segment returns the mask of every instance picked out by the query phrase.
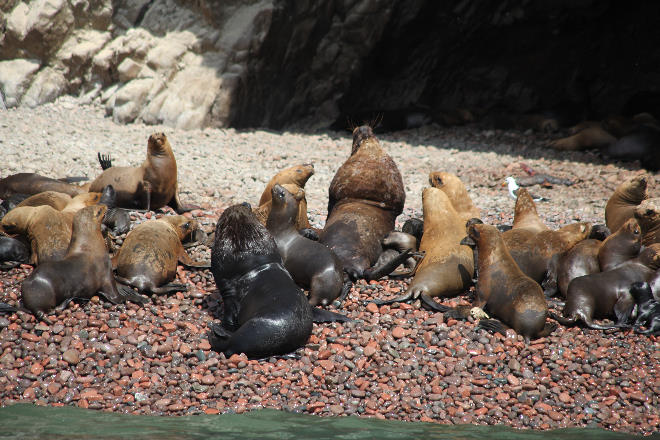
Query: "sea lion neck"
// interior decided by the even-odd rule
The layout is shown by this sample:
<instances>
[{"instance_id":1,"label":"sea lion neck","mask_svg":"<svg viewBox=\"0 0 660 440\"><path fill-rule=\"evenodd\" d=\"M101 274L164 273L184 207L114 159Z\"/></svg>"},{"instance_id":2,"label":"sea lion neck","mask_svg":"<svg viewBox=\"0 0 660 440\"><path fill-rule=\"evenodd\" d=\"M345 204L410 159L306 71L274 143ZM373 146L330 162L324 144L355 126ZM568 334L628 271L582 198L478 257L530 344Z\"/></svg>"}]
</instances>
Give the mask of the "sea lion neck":
<instances>
[{"instance_id":1,"label":"sea lion neck","mask_svg":"<svg viewBox=\"0 0 660 440\"><path fill-rule=\"evenodd\" d=\"M98 249L102 249L107 252L105 243L101 231L101 224L105 214L107 211L107 207L103 205L96 205L86 207L78 211L73 217L71 241L67 250L67 255L74 253L94 251Z\"/></svg>"},{"instance_id":2,"label":"sea lion neck","mask_svg":"<svg viewBox=\"0 0 660 440\"><path fill-rule=\"evenodd\" d=\"M279 197L274 194L272 201L271 211L266 224L268 230L274 233L292 232L297 234L294 226L296 217L298 213L298 202L292 194L284 188L277 186L284 192L282 198ZM277 191L274 187L273 192Z\"/></svg>"}]
</instances>

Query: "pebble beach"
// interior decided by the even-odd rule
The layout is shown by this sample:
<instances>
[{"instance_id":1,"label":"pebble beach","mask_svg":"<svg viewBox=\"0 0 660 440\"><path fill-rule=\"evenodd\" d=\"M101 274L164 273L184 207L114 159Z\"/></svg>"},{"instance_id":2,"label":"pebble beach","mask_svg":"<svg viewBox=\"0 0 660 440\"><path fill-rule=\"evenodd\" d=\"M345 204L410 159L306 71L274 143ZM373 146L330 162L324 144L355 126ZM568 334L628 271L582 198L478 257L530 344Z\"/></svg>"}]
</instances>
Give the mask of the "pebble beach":
<instances>
[{"instance_id":1,"label":"pebble beach","mask_svg":"<svg viewBox=\"0 0 660 440\"><path fill-rule=\"evenodd\" d=\"M384 280L356 283L340 308L329 307L354 319L349 323L315 324L309 342L290 357L250 360L237 354L228 359L212 350L205 336L221 302L210 270L188 270L179 265L175 282L189 284L189 290L168 296L151 296L151 303L113 305L95 296L90 302L76 302L50 315L53 325L38 322L26 312L0 316L0 402L4 406L19 402L53 406L67 405L132 414L167 415L215 414L269 408L327 416L347 415L450 424L501 424L519 428L547 429L588 426L641 434L658 432L660 425L660 339L617 330L609 332L559 326L551 335L528 343L511 331L504 335L475 330L476 321L458 321L422 309L419 303L386 305L365 304L369 299L385 299L405 291L409 280ZM327 213L328 187L336 170L350 154L351 132L284 132L211 128L186 131L160 126L114 124L99 103L85 104L73 97L62 97L52 104L0 111L0 178L20 172L36 172L50 177L85 176L91 180L101 172L96 152L112 155L113 165L136 166L144 160L148 135L162 131L169 137L177 162L181 202L201 207L191 213L210 234L219 215L228 206L248 200L255 207L268 180L281 169L312 161L316 171L305 186L311 224L322 228ZM431 171L448 171L461 177L486 224L512 224L514 202L503 184L505 176L524 176L526 168L576 182L572 186L531 187L532 192L551 199L536 206L547 225L553 229L579 220L603 224L605 203L616 187L627 178L645 172L635 163L608 163L593 152L562 152L546 148L548 141L559 136L526 132L494 130L478 126L446 127L431 125L378 136L382 144L398 165L406 188L406 206L396 225L411 217L422 217L421 194ZM0 301L18 305L21 284L33 268L26 265L0 273ZM660 197L660 176L649 173L650 197ZM197 260L209 260L209 248L202 245L187 250ZM442 303L448 305L468 304L474 289ZM173 212L131 213L135 223ZM555 299L548 305L559 313ZM125 235L113 240L117 248Z\"/></svg>"}]
</instances>

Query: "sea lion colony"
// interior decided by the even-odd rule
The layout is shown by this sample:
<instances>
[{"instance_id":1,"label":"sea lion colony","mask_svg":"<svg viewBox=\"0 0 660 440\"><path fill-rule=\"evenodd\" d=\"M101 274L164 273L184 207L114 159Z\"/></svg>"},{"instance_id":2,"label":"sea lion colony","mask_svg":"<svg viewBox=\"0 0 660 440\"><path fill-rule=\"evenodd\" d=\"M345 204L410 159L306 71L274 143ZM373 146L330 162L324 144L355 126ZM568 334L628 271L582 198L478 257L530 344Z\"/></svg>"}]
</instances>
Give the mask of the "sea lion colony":
<instances>
[{"instance_id":1,"label":"sea lion colony","mask_svg":"<svg viewBox=\"0 0 660 440\"><path fill-rule=\"evenodd\" d=\"M116 202L119 207L153 209L167 204L179 213L190 209L179 202L176 164L171 146L163 133L150 136L146 161L140 167L113 169L108 159L99 156L104 172L88 187L52 180L57 189L76 196L43 193L45 177L21 173L0 180L0 197L7 198L22 194L29 205L47 206L48 213L22 211L36 206L21 206L10 210L2 220L2 235L17 240L3 256L2 270L27 261L37 267L23 285L22 307L48 323L48 312L73 300L99 294L115 303L127 300L143 303L149 300L135 292L157 294L186 289L186 285L172 284L177 261L191 268L211 268L225 306L220 325L213 324L208 336L216 350L229 354L244 350L251 358L285 354L305 344L311 323L347 319L341 315L313 307L341 299L356 278L375 279L389 274L413 276L409 290L402 297L375 299L381 303L394 303L421 296L423 306L458 318L481 317L480 328L501 332L511 327L529 340L549 334L559 322L566 325L581 324L594 329L631 328L640 333L658 334L658 325L648 317L660 298L657 281L660 257L657 231L660 227L660 216L655 199L649 199L645 179L639 176L622 183L608 202L605 218L614 234L603 242L590 238L592 224L577 223L553 232L543 224L527 191L519 191L512 229L503 233L482 223L466 189L458 177L444 172L430 173L430 187L424 191L424 219L415 221L418 237L394 229L394 219L401 213L405 199L401 176L395 163L382 149L369 126L355 128L351 155L338 171L330 187L328 221L322 231L312 231L301 208L305 199L303 187L314 171L311 165L294 166L272 179L261 199L278 207L264 212L268 229L250 207L234 205L216 229L211 264L191 261L181 241L196 234L197 223L182 216L168 216L135 227L111 262L100 220L108 209L98 204L103 197L87 197L84 202L71 204L85 189L118 195ZM475 281L477 286L474 307L451 309L433 299L465 293ZM50 230L52 220L59 222L56 237L70 238L70 242L44 258L43 249L52 249L51 236L41 237L33 231ZM542 286L547 296L559 291L567 298L563 317L548 312ZM302 290L297 285L310 289L310 297L301 306ZM32 258L14 249L27 242ZM613 319L613 324L595 324L592 319ZM263 345L275 333L279 334L277 343ZM259 292L255 293L255 280L259 280ZM394 271L402 263L407 270ZM62 217L56 207L69 214Z\"/></svg>"}]
</instances>

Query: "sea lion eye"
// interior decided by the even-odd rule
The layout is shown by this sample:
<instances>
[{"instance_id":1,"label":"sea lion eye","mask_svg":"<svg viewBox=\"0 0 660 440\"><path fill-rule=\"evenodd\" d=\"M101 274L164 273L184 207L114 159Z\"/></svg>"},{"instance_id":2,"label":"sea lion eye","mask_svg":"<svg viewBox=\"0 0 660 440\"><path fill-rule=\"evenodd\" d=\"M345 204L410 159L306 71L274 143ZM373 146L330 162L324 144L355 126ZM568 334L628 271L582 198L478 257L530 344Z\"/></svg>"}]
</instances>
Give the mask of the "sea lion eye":
<instances>
[{"instance_id":1,"label":"sea lion eye","mask_svg":"<svg viewBox=\"0 0 660 440\"><path fill-rule=\"evenodd\" d=\"M636 236L637 235L640 233L640 230L637 228L635 228L633 232Z\"/></svg>"}]
</instances>

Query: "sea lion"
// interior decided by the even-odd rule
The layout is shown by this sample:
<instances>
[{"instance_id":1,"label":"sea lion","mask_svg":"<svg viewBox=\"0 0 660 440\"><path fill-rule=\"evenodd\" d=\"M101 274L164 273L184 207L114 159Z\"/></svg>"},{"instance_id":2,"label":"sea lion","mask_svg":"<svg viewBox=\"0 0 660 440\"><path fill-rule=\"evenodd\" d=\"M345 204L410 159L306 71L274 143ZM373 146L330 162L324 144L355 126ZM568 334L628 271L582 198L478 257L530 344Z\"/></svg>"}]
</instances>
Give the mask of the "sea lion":
<instances>
[{"instance_id":1,"label":"sea lion","mask_svg":"<svg viewBox=\"0 0 660 440\"><path fill-rule=\"evenodd\" d=\"M295 350L305 344L311 333L313 320L320 317L345 318L337 314L311 307L301 289L297 286L284 267L274 239L252 213L250 205L246 203L227 208L218 219L212 251L211 268L217 286L222 296L224 309L222 325L211 324L208 338L214 350L229 356L235 353L244 353L251 358L262 358L268 356L285 354Z\"/></svg>"},{"instance_id":2,"label":"sea lion","mask_svg":"<svg viewBox=\"0 0 660 440\"><path fill-rule=\"evenodd\" d=\"M350 280L344 288L344 272L340 261L330 249L321 243L305 238L298 233L295 223L302 191L295 195L278 184L272 186L272 208L268 217L266 227L273 237L283 261L284 266L297 284L309 290L309 302L311 306L328 305L337 298L348 292L350 288Z\"/></svg>"},{"instance_id":3,"label":"sea lion","mask_svg":"<svg viewBox=\"0 0 660 440\"><path fill-rule=\"evenodd\" d=\"M98 292L112 303L124 302L126 298L143 304L144 298L125 288L119 290L112 276L111 264L101 231L101 224L107 208L103 205L94 205L82 209L76 213L73 220L72 237L64 257L60 260L43 262L25 279L21 286L22 301L24 306L40 320L49 322L45 315L61 303L64 307L74 298L90 298Z\"/></svg>"},{"instance_id":4,"label":"sea lion","mask_svg":"<svg viewBox=\"0 0 660 440\"><path fill-rule=\"evenodd\" d=\"M298 209L295 220L295 227L297 231L306 236L312 229L307 216L307 204L304 190L298 184L292 184L286 183L280 185L285 189L300 198ZM259 221L265 226L272 207L272 201L270 198L268 201L253 210ZM314 237L307 237L318 240L318 234Z\"/></svg>"},{"instance_id":5,"label":"sea lion","mask_svg":"<svg viewBox=\"0 0 660 440\"><path fill-rule=\"evenodd\" d=\"M329 187L328 217L324 228L319 235L320 241L333 250L343 264L345 270L353 280L360 278L377 278L385 274L389 268L375 271L369 269L377 260L382 251L381 241L394 227L395 218L402 212L405 200L405 192L401 175L394 161L382 148L369 126L360 126L353 131L353 142L351 155L337 171ZM404 256L401 261L409 257Z\"/></svg>"},{"instance_id":6,"label":"sea lion","mask_svg":"<svg viewBox=\"0 0 660 440\"><path fill-rule=\"evenodd\" d=\"M546 296L551 296L556 292L550 287L558 287L562 296L566 297L568 286L571 281L578 277L612 269L620 264L637 256L641 247L641 230L635 219L629 219L619 230L602 241L593 239L585 239L560 255L555 266L551 266L545 279L542 284ZM552 285L552 279L556 279L556 286Z\"/></svg>"},{"instance_id":7,"label":"sea lion","mask_svg":"<svg viewBox=\"0 0 660 440\"><path fill-rule=\"evenodd\" d=\"M647 187L647 176L643 175L637 175L620 184L609 198L605 208L605 218L606 224L610 231L614 232L630 218L632 218L636 207L643 201L648 198Z\"/></svg>"},{"instance_id":8,"label":"sea lion","mask_svg":"<svg viewBox=\"0 0 660 440\"><path fill-rule=\"evenodd\" d=\"M0 223L5 232L12 235L18 234L26 238L30 242L31 254L29 263L35 265L50 261L59 260L65 256L71 237L71 224L69 218L50 206L44 205L36 207L18 207L7 213Z\"/></svg>"},{"instance_id":9,"label":"sea lion","mask_svg":"<svg viewBox=\"0 0 660 440\"><path fill-rule=\"evenodd\" d=\"M314 167L312 163L298 165L288 168L279 172L270 180L261 196L259 203L259 207L254 210L263 225L265 225L271 208L271 192L274 185L278 184L284 187L293 194L297 193L299 189L303 189L307 181L314 173ZM312 229L308 219L307 208L307 201L303 191L303 196L299 203L299 210L296 219L296 229L299 231Z\"/></svg>"},{"instance_id":10,"label":"sea lion","mask_svg":"<svg viewBox=\"0 0 660 440\"><path fill-rule=\"evenodd\" d=\"M405 221L402 227L402 232L409 234L415 237L418 245L421 241L423 233L423 220L416 218L411 218Z\"/></svg>"},{"instance_id":11,"label":"sea lion","mask_svg":"<svg viewBox=\"0 0 660 440\"><path fill-rule=\"evenodd\" d=\"M116 269L115 279L120 283L134 287L141 293L163 294L186 290L187 285L170 283L176 277L177 262L181 262L185 266L195 268L210 268L210 263L193 261L184 249L182 242L185 238L193 234L199 226L196 220L187 218L181 215L168 215L156 220L152 220L142 223L129 232L117 254L112 260L113 265Z\"/></svg>"},{"instance_id":12,"label":"sea lion","mask_svg":"<svg viewBox=\"0 0 660 440\"><path fill-rule=\"evenodd\" d=\"M607 329L621 327L625 327L634 307L635 303L630 291L631 284L638 282L648 282L660 266L660 244L655 244L643 249L637 257L623 263L611 270L578 277L571 281L568 288L562 317L551 313L551 317L563 325L569 326L581 323L592 329ZM616 323L608 325L594 324L593 319L611 318L616 317Z\"/></svg>"},{"instance_id":13,"label":"sea lion","mask_svg":"<svg viewBox=\"0 0 660 440\"><path fill-rule=\"evenodd\" d=\"M13 268L23 263L27 263L29 261L30 253L26 245L22 242L16 239L9 237L0 235L0 269L5 270Z\"/></svg>"},{"instance_id":14,"label":"sea lion","mask_svg":"<svg viewBox=\"0 0 660 440\"><path fill-rule=\"evenodd\" d=\"M0 199L6 199L15 194L23 194L28 196L47 191L54 191L67 194L73 197L74 196L88 191L87 187L66 183L60 180L50 178L34 173L20 173L8 176L0 180Z\"/></svg>"},{"instance_id":15,"label":"sea lion","mask_svg":"<svg viewBox=\"0 0 660 440\"><path fill-rule=\"evenodd\" d=\"M637 316L633 324L633 329L636 333L650 335L660 335L660 303L654 297L649 283L643 282L637 282L630 285L630 292L634 299L637 307ZM646 330L641 330L641 327L646 327Z\"/></svg>"},{"instance_id":16,"label":"sea lion","mask_svg":"<svg viewBox=\"0 0 660 440\"><path fill-rule=\"evenodd\" d=\"M609 158L620 160L639 160L642 167L651 171L658 171L660 168L660 127L648 125L643 125L628 133L606 148L602 153Z\"/></svg>"},{"instance_id":17,"label":"sea lion","mask_svg":"<svg viewBox=\"0 0 660 440\"><path fill-rule=\"evenodd\" d=\"M479 209L475 207L469 195L465 186L458 176L447 172L431 172L429 175L429 182L431 186L442 190L448 197L456 211L463 220L463 223L472 218L480 218L481 214Z\"/></svg>"},{"instance_id":18,"label":"sea lion","mask_svg":"<svg viewBox=\"0 0 660 440\"><path fill-rule=\"evenodd\" d=\"M500 233L495 226L477 223L473 223L467 227L467 235L461 243L478 248L478 268L479 276L476 288L476 298L469 312L474 314L475 308L482 309L505 324L492 320L480 320L480 327L504 333L506 326L513 328L517 333L523 335L527 341L549 335L557 326L545 322L548 312L547 303L540 285L523 273L518 267L508 250ZM456 308L455 312L464 313L466 308Z\"/></svg>"},{"instance_id":19,"label":"sea lion","mask_svg":"<svg viewBox=\"0 0 660 440\"><path fill-rule=\"evenodd\" d=\"M581 150L593 148L598 149L603 149L615 143L618 140L600 126L589 126L573 135L550 142L551 147L558 150Z\"/></svg>"},{"instance_id":20,"label":"sea lion","mask_svg":"<svg viewBox=\"0 0 660 440\"><path fill-rule=\"evenodd\" d=\"M408 258L402 262L405 268L404 270L391 272L389 276L409 276L413 274L418 262L417 258L423 257L423 253L418 253L418 242L416 237L408 233L400 231L392 231L382 239L383 250L374 266L375 267L381 267L387 265L401 254L405 252L415 252Z\"/></svg>"},{"instance_id":21,"label":"sea lion","mask_svg":"<svg viewBox=\"0 0 660 440\"><path fill-rule=\"evenodd\" d=\"M395 302L401 302L420 297L427 306L435 304L431 297L444 297L461 293L471 285L474 271L474 260L472 248L460 244L466 233L465 222L455 209L448 196L440 189L431 187L423 190L422 196L424 216L424 230L419 248L419 252L426 252L416 269L414 277L408 289L404 295L384 301L376 301L377 304L389 304Z\"/></svg>"},{"instance_id":22,"label":"sea lion","mask_svg":"<svg viewBox=\"0 0 660 440\"><path fill-rule=\"evenodd\" d=\"M177 175L177 164L170 144L164 133L156 133L149 136L146 160L138 167L118 167L112 166L101 173L90 185L89 192L101 192L106 185L112 185L117 193L117 206L124 208L155 210L167 205L171 207L179 214L194 208L182 205L179 199Z\"/></svg>"},{"instance_id":23,"label":"sea lion","mask_svg":"<svg viewBox=\"0 0 660 440\"><path fill-rule=\"evenodd\" d=\"M120 235L129 231L130 227L130 216L127 210L116 207L116 193L112 185L108 185L104 188L98 203L106 206L108 209L104 217L103 225L111 230L114 235Z\"/></svg>"},{"instance_id":24,"label":"sea lion","mask_svg":"<svg viewBox=\"0 0 660 440\"><path fill-rule=\"evenodd\" d=\"M64 193L53 191L46 191L32 195L25 199L18 204L17 207L24 206L38 206L47 205L52 207L55 209L60 211L66 207L72 201L72 197L69 195Z\"/></svg>"},{"instance_id":25,"label":"sea lion","mask_svg":"<svg viewBox=\"0 0 660 440\"><path fill-rule=\"evenodd\" d=\"M642 244L646 246L656 243L660 243L660 198L653 198L642 201L634 210L633 215L640 225L642 233Z\"/></svg>"}]
</instances>

